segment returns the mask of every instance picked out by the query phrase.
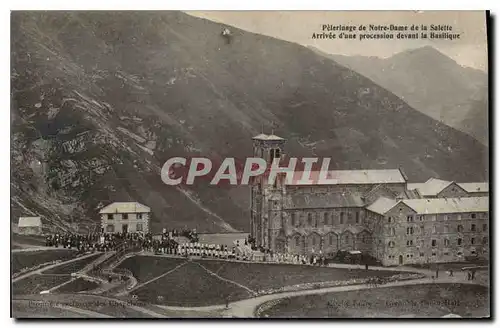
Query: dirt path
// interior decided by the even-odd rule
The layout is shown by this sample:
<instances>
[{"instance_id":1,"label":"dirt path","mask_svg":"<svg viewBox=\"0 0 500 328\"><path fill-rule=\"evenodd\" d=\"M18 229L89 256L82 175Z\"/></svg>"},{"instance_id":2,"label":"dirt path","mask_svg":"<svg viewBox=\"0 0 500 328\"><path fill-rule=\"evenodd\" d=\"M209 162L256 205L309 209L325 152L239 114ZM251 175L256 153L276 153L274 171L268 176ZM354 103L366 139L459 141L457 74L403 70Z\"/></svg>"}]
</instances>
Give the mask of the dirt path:
<instances>
[{"instance_id":1,"label":"dirt path","mask_svg":"<svg viewBox=\"0 0 500 328\"><path fill-rule=\"evenodd\" d=\"M380 286L374 286L365 284L331 287L310 290L292 291L260 296L230 303L229 308L224 312L224 316L235 317L250 318L255 316L255 312L260 305L266 302L290 297L340 292L378 288L386 288L413 285L428 284L461 283L479 285L478 281L468 281L460 276L450 277L444 275L438 279L427 278L411 280L391 282ZM156 305L166 310L175 311L189 310L193 311L206 312L214 311L224 309L225 305L218 305L199 307L179 307Z\"/></svg>"},{"instance_id":2,"label":"dirt path","mask_svg":"<svg viewBox=\"0 0 500 328\"><path fill-rule=\"evenodd\" d=\"M14 253L24 252L43 251L48 251L55 250L53 251L59 250L59 251L65 248L59 248L43 246L37 246L24 244L14 243L12 244L24 248L15 249L11 249L11 252Z\"/></svg>"},{"instance_id":3,"label":"dirt path","mask_svg":"<svg viewBox=\"0 0 500 328\"><path fill-rule=\"evenodd\" d=\"M24 274L12 279L13 283L18 281L29 277L33 275L42 273L43 271L58 267L59 266L76 261L87 258L93 256L95 256L95 253L91 253L93 254L88 254L83 256L72 259L43 267L39 269L31 271L25 274Z\"/></svg>"},{"instance_id":4,"label":"dirt path","mask_svg":"<svg viewBox=\"0 0 500 328\"><path fill-rule=\"evenodd\" d=\"M95 297L101 298L107 300L115 302L122 304L127 307L138 312L140 312L152 317L159 318L165 318L167 317L161 314L150 310L143 307L137 306L125 301L115 298L108 297L100 295L92 295Z\"/></svg>"},{"instance_id":5,"label":"dirt path","mask_svg":"<svg viewBox=\"0 0 500 328\"><path fill-rule=\"evenodd\" d=\"M338 292L360 290L378 288L386 288L404 286L426 284L440 284L457 282L457 279L447 279L445 278L441 279L423 278L423 279L400 281L388 283L381 286L372 286L364 284L362 285L354 285L334 287L325 288L313 290L307 290L287 292L261 296L232 303L228 312L229 315L237 317L255 317L255 312L259 305L269 301L285 298L299 296L321 294ZM460 283L471 284L478 284L474 281L460 280Z\"/></svg>"},{"instance_id":6,"label":"dirt path","mask_svg":"<svg viewBox=\"0 0 500 328\"><path fill-rule=\"evenodd\" d=\"M197 262L192 262L195 263L205 270L205 271L211 275L216 277L221 280L235 285L246 290L251 294L253 295L257 295L257 292L239 283L234 281L220 276L216 273L208 269L199 263Z\"/></svg>"},{"instance_id":7,"label":"dirt path","mask_svg":"<svg viewBox=\"0 0 500 328\"><path fill-rule=\"evenodd\" d=\"M178 265L172 269L162 274L143 283L137 285L133 288L127 291L125 291L117 295L118 296L123 296L146 285L155 281L161 278L162 278L178 269L188 263L188 261L187 261Z\"/></svg>"},{"instance_id":8,"label":"dirt path","mask_svg":"<svg viewBox=\"0 0 500 328\"><path fill-rule=\"evenodd\" d=\"M68 311L83 315L86 317L91 318L114 318L111 316L107 315L97 312L83 309L70 306L66 305L56 305L53 307L58 308L67 311Z\"/></svg>"}]
</instances>

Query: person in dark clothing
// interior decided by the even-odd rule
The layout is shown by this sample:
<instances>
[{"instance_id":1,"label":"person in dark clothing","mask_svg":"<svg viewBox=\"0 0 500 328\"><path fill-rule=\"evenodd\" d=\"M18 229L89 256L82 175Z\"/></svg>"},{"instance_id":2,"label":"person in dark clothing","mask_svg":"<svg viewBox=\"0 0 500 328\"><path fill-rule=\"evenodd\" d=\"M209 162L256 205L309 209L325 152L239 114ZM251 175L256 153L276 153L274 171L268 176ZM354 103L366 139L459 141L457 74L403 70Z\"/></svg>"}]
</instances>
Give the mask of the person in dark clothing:
<instances>
[{"instance_id":1,"label":"person in dark clothing","mask_svg":"<svg viewBox=\"0 0 500 328\"><path fill-rule=\"evenodd\" d=\"M474 268L471 272L471 280L474 280L475 279L475 275L476 271Z\"/></svg>"},{"instance_id":2,"label":"person in dark clothing","mask_svg":"<svg viewBox=\"0 0 500 328\"><path fill-rule=\"evenodd\" d=\"M467 274L467 280L471 280L471 271L468 271Z\"/></svg>"},{"instance_id":3,"label":"person in dark clothing","mask_svg":"<svg viewBox=\"0 0 500 328\"><path fill-rule=\"evenodd\" d=\"M369 265L367 264L369 263L365 262L365 270L368 270Z\"/></svg>"}]
</instances>

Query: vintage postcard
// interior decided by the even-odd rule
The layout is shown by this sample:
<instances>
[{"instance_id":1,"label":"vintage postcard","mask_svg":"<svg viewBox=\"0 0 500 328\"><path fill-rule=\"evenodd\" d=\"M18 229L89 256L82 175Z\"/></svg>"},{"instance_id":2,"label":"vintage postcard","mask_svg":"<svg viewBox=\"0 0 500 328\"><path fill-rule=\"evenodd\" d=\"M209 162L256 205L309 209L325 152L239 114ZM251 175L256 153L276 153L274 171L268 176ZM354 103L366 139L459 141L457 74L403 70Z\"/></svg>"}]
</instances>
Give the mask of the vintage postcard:
<instances>
[{"instance_id":1,"label":"vintage postcard","mask_svg":"<svg viewBox=\"0 0 500 328\"><path fill-rule=\"evenodd\" d=\"M11 12L11 317L19 318L490 318L490 205L488 52L489 12L481 11L15 11Z\"/></svg>"}]
</instances>

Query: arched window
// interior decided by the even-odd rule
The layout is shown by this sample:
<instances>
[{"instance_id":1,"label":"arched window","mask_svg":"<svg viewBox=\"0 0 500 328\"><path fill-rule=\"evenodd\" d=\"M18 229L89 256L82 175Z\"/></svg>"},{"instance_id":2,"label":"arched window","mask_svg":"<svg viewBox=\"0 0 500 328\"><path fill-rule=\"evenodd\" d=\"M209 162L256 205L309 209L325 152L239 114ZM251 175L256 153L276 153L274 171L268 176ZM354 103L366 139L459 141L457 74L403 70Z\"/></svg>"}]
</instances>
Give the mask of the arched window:
<instances>
[{"instance_id":1,"label":"arched window","mask_svg":"<svg viewBox=\"0 0 500 328\"><path fill-rule=\"evenodd\" d=\"M297 247L300 246L300 236L296 236L295 239L295 243Z\"/></svg>"},{"instance_id":2,"label":"arched window","mask_svg":"<svg viewBox=\"0 0 500 328\"><path fill-rule=\"evenodd\" d=\"M360 213L357 211L355 214L355 220L356 224L359 224L360 222Z\"/></svg>"},{"instance_id":3,"label":"arched window","mask_svg":"<svg viewBox=\"0 0 500 328\"><path fill-rule=\"evenodd\" d=\"M395 244L393 241L389 241L388 246L388 247L393 248Z\"/></svg>"},{"instance_id":4,"label":"arched window","mask_svg":"<svg viewBox=\"0 0 500 328\"><path fill-rule=\"evenodd\" d=\"M328 225L329 223L328 217L328 213L326 212L324 212L323 217L324 221L324 225Z\"/></svg>"},{"instance_id":5,"label":"arched window","mask_svg":"<svg viewBox=\"0 0 500 328\"><path fill-rule=\"evenodd\" d=\"M308 226L312 226L312 213L308 213Z\"/></svg>"},{"instance_id":6,"label":"arched window","mask_svg":"<svg viewBox=\"0 0 500 328\"><path fill-rule=\"evenodd\" d=\"M488 238L487 237L483 237L482 242L483 245L486 245L488 242Z\"/></svg>"},{"instance_id":7,"label":"arched window","mask_svg":"<svg viewBox=\"0 0 500 328\"><path fill-rule=\"evenodd\" d=\"M317 244L316 236L313 235L312 238L312 244L315 245Z\"/></svg>"},{"instance_id":8,"label":"arched window","mask_svg":"<svg viewBox=\"0 0 500 328\"><path fill-rule=\"evenodd\" d=\"M444 242L444 246L447 246L445 247L449 246L450 242L449 243L449 239L445 239Z\"/></svg>"},{"instance_id":9,"label":"arched window","mask_svg":"<svg viewBox=\"0 0 500 328\"><path fill-rule=\"evenodd\" d=\"M333 234L330 234L329 237L329 244L332 245L333 245Z\"/></svg>"},{"instance_id":10,"label":"arched window","mask_svg":"<svg viewBox=\"0 0 500 328\"><path fill-rule=\"evenodd\" d=\"M457 240L457 245L461 246L460 245L462 244L462 240L463 239L459 238Z\"/></svg>"},{"instance_id":11,"label":"arched window","mask_svg":"<svg viewBox=\"0 0 500 328\"><path fill-rule=\"evenodd\" d=\"M295 226L297 225L297 214L296 212L292 212L292 225Z\"/></svg>"},{"instance_id":12,"label":"arched window","mask_svg":"<svg viewBox=\"0 0 500 328\"><path fill-rule=\"evenodd\" d=\"M344 222L344 212L340 212L340 224L343 224Z\"/></svg>"},{"instance_id":13,"label":"arched window","mask_svg":"<svg viewBox=\"0 0 500 328\"><path fill-rule=\"evenodd\" d=\"M345 237L345 243L349 243L349 234L346 234Z\"/></svg>"},{"instance_id":14,"label":"arched window","mask_svg":"<svg viewBox=\"0 0 500 328\"><path fill-rule=\"evenodd\" d=\"M457 231L459 232L463 232L463 226L462 225L458 225L457 227Z\"/></svg>"},{"instance_id":15,"label":"arched window","mask_svg":"<svg viewBox=\"0 0 500 328\"><path fill-rule=\"evenodd\" d=\"M390 230L390 235L393 236L395 235L395 228L391 227Z\"/></svg>"},{"instance_id":16,"label":"arched window","mask_svg":"<svg viewBox=\"0 0 500 328\"><path fill-rule=\"evenodd\" d=\"M314 227L317 228L318 228L318 223L319 219L317 216L314 220Z\"/></svg>"}]
</instances>

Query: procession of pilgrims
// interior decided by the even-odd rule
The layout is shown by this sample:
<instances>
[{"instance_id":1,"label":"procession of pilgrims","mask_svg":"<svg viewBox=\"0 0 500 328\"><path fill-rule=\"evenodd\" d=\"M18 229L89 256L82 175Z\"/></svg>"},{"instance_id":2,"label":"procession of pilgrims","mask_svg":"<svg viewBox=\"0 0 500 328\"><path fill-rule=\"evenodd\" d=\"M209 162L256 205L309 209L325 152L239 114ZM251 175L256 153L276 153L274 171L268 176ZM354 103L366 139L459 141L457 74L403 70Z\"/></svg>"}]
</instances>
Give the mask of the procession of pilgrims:
<instances>
[{"instance_id":1,"label":"procession of pilgrims","mask_svg":"<svg viewBox=\"0 0 500 328\"><path fill-rule=\"evenodd\" d=\"M298 264L327 265L325 257L320 254L307 257L303 255L274 253L261 247L250 247L253 238L250 235L244 242L245 247L241 248L239 239L232 246L220 244L214 244L200 243L196 230L184 230L180 231L163 229L163 233L159 236L155 237L150 233L143 234L139 232L133 233L75 234L71 233L55 234L46 237L46 246L57 247L61 247L69 249L75 248L80 252L100 252L115 251L133 248L148 252L153 252L156 254L165 254L181 256L195 256L209 258L242 260L247 261L259 261ZM249 248L256 250L261 250L264 255L262 258L256 258L253 251L248 251ZM173 238L178 236L186 237L190 242L179 243Z\"/></svg>"}]
</instances>

